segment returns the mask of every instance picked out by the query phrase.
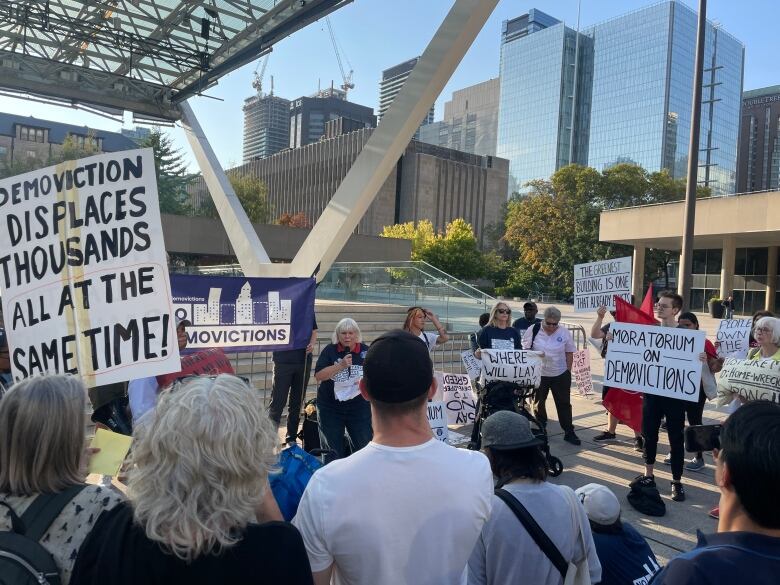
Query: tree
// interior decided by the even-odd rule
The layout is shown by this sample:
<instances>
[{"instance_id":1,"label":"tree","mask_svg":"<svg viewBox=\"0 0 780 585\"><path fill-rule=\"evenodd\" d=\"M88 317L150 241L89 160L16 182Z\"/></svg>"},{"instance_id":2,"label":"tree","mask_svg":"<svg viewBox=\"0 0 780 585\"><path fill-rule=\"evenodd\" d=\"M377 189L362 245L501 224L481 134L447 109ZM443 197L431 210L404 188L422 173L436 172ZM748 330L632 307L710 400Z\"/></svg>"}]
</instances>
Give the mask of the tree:
<instances>
[{"instance_id":1,"label":"tree","mask_svg":"<svg viewBox=\"0 0 780 585\"><path fill-rule=\"evenodd\" d=\"M181 152L173 147L170 137L162 133L159 129L154 129L140 144L140 148L153 148L160 212L181 215L187 214L190 209L187 187L195 177L188 172L186 163Z\"/></svg>"},{"instance_id":2,"label":"tree","mask_svg":"<svg viewBox=\"0 0 780 585\"><path fill-rule=\"evenodd\" d=\"M381 236L386 237L404 239L410 240L412 244L411 257L412 260L422 260L423 251L432 243L435 238L435 234L433 226L430 220L423 220L418 222L408 222L400 224L396 224L384 227Z\"/></svg>"},{"instance_id":3,"label":"tree","mask_svg":"<svg viewBox=\"0 0 780 585\"><path fill-rule=\"evenodd\" d=\"M293 215L289 213L285 213L280 216L277 219L275 223L280 225L297 228L304 228L308 229L312 227L312 224L303 212L299 212Z\"/></svg>"},{"instance_id":4,"label":"tree","mask_svg":"<svg viewBox=\"0 0 780 585\"><path fill-rule=\"evenodd\" d=\"M259 178L247 175L240 175L236 170L226 172L228 178L239 200L249 219L253 223L269 223L271 216L271 208L268 198L268 189L265 183Z\"/></svg>"}]
</instances>

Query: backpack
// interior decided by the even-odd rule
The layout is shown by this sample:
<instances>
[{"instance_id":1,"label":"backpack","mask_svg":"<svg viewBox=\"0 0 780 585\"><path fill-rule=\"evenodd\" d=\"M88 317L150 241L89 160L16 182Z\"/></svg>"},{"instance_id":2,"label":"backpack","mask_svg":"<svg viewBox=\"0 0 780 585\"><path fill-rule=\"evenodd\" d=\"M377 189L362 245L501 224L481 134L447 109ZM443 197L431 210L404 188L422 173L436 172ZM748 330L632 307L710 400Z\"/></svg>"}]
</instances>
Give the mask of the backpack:
<instances>
[{"instance_id":1,"label":"backpack","mask_svg":"<svg viewBox=\"0 0 780 585\"><path fill-rule=\"evenodd\" d=\"M646 515L659 517L665 515L666 511L666 507L661 497L657 487L645 486L637 485L632 483L629 494L627 496L628 502L638 511Z\"/></svg>"},{"instance_id":2,"label":"backpack","mask_svg":"<svg viewBox=\"0 0 780 585\"><path fill-rule=\"evenodd\" d=\"M40 540L68 503L82 491L86 486L82 484L73 486L57 494L40 494L30 505L20 518L6 502L0 502L0 506L5 506L10 512L12 527L11 531L0 531L0 585L60 585L61 581L59 571L52 555L38 542Z\"/></svg>"},{"instance_id":3,"label":"backpack","mask_svg":"<svg viewBox=\"0 0 780 585\"><path fill-rule=\"evenodd\" d=\"M529 348L531 350L533 349L533 345L538 334L541 328L541 323L542 322L538 321L534 323L532 330L532 339Z\"/></svg>"}]
</instances>

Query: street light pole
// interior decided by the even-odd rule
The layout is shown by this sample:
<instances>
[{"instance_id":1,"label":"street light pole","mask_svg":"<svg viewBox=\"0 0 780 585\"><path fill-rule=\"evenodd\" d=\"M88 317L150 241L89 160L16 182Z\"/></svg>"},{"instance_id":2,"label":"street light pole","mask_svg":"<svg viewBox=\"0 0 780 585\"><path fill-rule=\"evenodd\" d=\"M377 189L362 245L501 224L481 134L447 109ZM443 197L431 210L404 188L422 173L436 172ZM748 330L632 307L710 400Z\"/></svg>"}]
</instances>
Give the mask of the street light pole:
<instances>
[{"instance_id":1,"label":"street light pole","mask_svg":"<svg viewBox=\"0 0 780 585\"><path fill-rule=\"evenodd\" d=\"M685 308L689 305L692 280L692 263L698 171L702 87L706 21L706 0L699 0L699 5L694 74L693 97L688 158L688 167L685 202L684 229L682 240L682 248L679 269L678 292L682 297Z\"/></svg>"}]
</instances>

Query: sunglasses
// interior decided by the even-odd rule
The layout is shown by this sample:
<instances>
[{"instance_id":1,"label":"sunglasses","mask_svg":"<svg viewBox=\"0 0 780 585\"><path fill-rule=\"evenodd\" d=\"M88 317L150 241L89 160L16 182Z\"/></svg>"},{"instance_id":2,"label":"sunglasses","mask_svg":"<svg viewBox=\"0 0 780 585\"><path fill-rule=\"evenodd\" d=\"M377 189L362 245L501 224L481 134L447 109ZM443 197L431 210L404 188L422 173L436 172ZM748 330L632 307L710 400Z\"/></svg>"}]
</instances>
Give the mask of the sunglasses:
<instances>
[{"instance_id":1,"label":"sunglasses","mask_svg":"<svg viewBox=\"0 0 780 585\"><path fill-rule=\"evenodd\" d=\"M511 310L507 309L498 309L497 308L496 313L503 314L511 314Z\"/></svg>"}]
</instances>

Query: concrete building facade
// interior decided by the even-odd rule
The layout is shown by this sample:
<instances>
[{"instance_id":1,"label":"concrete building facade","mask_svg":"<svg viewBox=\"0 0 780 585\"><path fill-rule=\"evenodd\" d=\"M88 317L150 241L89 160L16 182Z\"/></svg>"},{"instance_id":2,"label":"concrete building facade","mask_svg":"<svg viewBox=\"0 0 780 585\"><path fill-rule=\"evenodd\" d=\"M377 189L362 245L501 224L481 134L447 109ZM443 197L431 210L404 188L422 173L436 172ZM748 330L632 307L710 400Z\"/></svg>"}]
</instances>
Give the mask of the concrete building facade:
<instances>
[{"instance_id":1,"label":"concrete building facade","mask_svg":"<svg viewBox=\"0 0 780 585\"><path fill-rule=\"evenodd\" d=\"M500 220L507 193L508 161L494 157L484 157L412 141L382 186L376 198L358 225L356 234L379 235L385 225L430 219L438 231L443 231L449 221L462 217L473 226L478 240L482 241L487 226ZM319 217L371 135L372 129L363 129L245 164L235 169L238 173L257 177L266 183L274 219L286 213L294 215L302 211L313 224ZM197 206L210 195L201 176L190 188L193 205Z\"/></svg>"},{"instance_id":2,"label":"concrete building facade","mask_svg":"<svg viewBox=\"0 0 780 585\"><path fill-rule=\"evenodd\" d=\"M739 193L780 189L780 85L747 91L743 95L738 156L737 189Z\"/></svg>"},{"instance_id":3,"label":"concrete building facade","mask_svg":"<svg viewBox=\"0 0 780 585\"><path fill-rule=\"evenodd\" d=\"M780 282L778 278L780 237L780 191L774 191L702 199L698 199L695 219L692 292L687 306L694 311L707 311L707 301L713 297L725 298L732 296L735 303L735 313L748 316L760 308L780 312ZM600 241L630 245L634 247L634 265L633 292L637 298L641 298L646 250L653 249L680 251L684 225L684 201L664 204L618 209L602 212L600 220Z\"/></svg>"},{"instance_id":4,"label":"concrete building facade","mask_svg":"<svg viewBox=\"0 0 780 585\"><path fill-rule=\"evenodd\" d=\"M243 139L243 162L245 163L256 158L264 158L276 153L288 147L290 126L289 122L290 108L290 101L281 97L270 94L259 94L245 99L243 108L244 116Z\"/></svg>"},{"instance_id":5,"label":"concrete building facade","mask_svg":"<svg viewBox=\"0 0 780 585\"><path fill-rule=\"evenodd\" d=\"M454 92L451 99L444 104L444 120L421 126L419 130L419 138L422 142L484 156L496 156L500 78L495 78Z\"/></svg>"}]
</instances>

